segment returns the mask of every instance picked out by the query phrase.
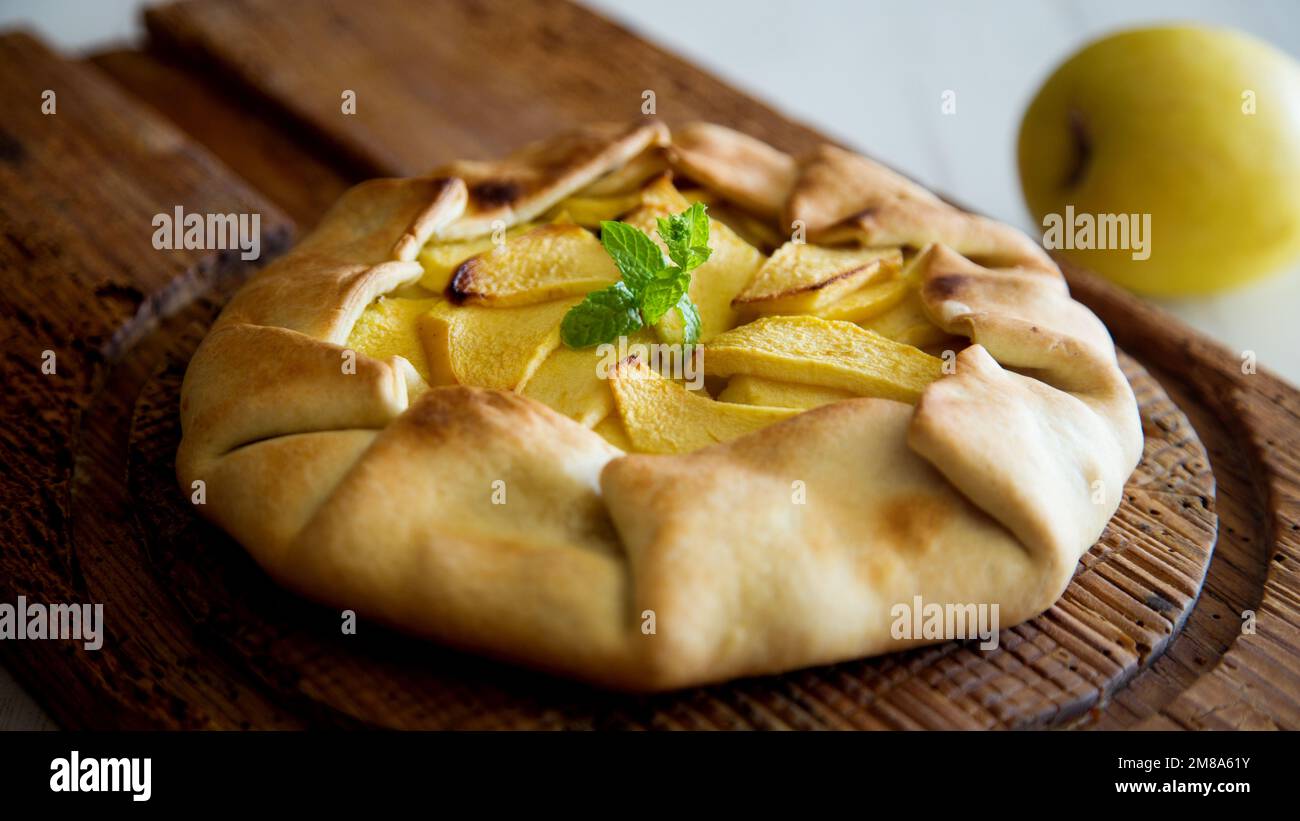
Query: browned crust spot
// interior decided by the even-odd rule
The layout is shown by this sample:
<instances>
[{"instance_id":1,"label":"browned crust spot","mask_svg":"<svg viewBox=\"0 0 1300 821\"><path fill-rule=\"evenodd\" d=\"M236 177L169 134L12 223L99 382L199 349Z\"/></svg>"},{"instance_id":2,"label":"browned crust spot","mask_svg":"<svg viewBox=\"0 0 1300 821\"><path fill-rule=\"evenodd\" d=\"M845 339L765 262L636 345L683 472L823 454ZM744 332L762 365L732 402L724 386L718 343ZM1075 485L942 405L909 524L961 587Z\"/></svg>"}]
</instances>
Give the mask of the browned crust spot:
<instances>
[{"instance_id":1,"label":"browned crust spot","mask_svg":"<svg viewBox=\"0 0 1300 821\"><path fill-rule=\"evenodd\" d=\"M523 188L517 181L501 179L503 180L484 180L476 183L470 187L470 196L474 203L485 210L509 206L521 199L523 195Z\"/></svg>"},{"instance_id":2,"label":"browned crust spot","mask_svg":"<svg viewBox=\"0 0 1300 821\"><path fill-rule=\"evenodd\" d=\"M955 513L950 504L925 493L906 493L890 499L888 504L882 505L881 536L904 551L925 552Z\"/></svg>"},{"instance_id":3,"label":"browned crust spot","mask_svg":"<svg viewBox=\"0 0 1300 821\"><path fill-rule=\"evenodd\" d=\"M965 284L971 278L967 275L961 274L945 274L932 277L923 285L924 296L936 301L941 301L955 297L965 290Z\"/></svg>"}]
</instances>

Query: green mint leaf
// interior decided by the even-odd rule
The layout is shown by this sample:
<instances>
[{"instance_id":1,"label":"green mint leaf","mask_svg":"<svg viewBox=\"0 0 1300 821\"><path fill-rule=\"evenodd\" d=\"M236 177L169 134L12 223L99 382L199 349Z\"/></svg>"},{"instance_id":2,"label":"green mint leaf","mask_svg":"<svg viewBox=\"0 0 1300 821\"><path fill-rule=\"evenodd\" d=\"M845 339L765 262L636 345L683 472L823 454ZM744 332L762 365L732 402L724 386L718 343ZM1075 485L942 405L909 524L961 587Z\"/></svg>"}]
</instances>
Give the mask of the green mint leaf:
<instances>
[{"instance_id":1,"label":"green mint leaf","mask_svg":"<svg viewBox=\"0 0 1300 821\"><path fill-rule=\"evenodd\" d=\"M707 207L702 203L696 202L683 213L657 219L658 232L668 249L670 259L680 268L688 273L708 260L712 250L708 247L709 229L709 219L707 215Z\"/></svg>"},{"instance_id":2,"label":"green mint leaf","mask_svg":"<svg viewBox=\"0 0 1300 821\"><path fill-rule=\"evenodd\" d=\"M668 343L682 345L688 349L699 342L701 322L697 307L687 294L684 294L673 310L665 314L655 326L655 331L661 340Z\"/></svg>"},{"instance_id":3,"label":"green mint leaf","mask_svg":"<svg viewBox=\"0 0 1300 821\"><path fill-rule=\"evenodd\" d=\"M601 226L601 240L604 247L613 260L628 288L634 294L640 294L644 288L665 266L662 250L648 235L632 225L614 221L602 221Z\"/></svg>"},{"instance_id":4,"label":"green mint leaf","mask_svg":"<svg viewBox=\"0 0 1300 821\"><path fill-rule=\"evenodd\" d=\"M682 318L683 328L681 343L686 346L693 346L699 342L701 327L701 318L697 307L688 294L684 294L676 307L676 313Z\"/></svg>"},{"instance_id":5,"label":"green mint leaf","mask_svg":"<svg viewBox=\"0 0 1300 821\"><path fill-rule=\"evenodd\" d=\"M690 274L686 273L675 267L670 267L649 282L639 295L641 312L646 323L652 325L657 322L669 311L675 307L686 294L691 280Z\"/></svg>"},{"instance_id":6,"label":"green mint leaf","mask_svg":"<svg viewBox=\"0 0 1300 821\"><path fill-rule=\"evenodd\" d=\"M631 333L643 327L642 317L638 309L637 298L624 282L618 282L606 288L588 294L584 300L567 312L561 323L561 339L569 347L575 349L589 347L616 340L620 336Z\"/></svg>"}]
</instances>

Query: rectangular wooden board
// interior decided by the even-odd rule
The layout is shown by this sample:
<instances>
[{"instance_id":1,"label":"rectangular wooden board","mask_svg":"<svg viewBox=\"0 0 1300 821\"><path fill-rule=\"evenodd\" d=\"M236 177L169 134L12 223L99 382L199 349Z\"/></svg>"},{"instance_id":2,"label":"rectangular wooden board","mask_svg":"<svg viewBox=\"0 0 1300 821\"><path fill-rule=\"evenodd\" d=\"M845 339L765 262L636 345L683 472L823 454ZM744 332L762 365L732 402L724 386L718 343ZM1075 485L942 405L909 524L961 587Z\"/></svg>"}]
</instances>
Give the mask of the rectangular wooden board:
<instances>
[{"instance_id":1,"label":"rectangular wooden board","mask_svg":"<svg viewBox=\"0 0 1300 821\"><path fill-rule=\"evenodd\" d=\"M62 59L28 34L0 34L0 282L0 342L6 355L0 361L6 423L0 430L0 494L6 513L0 521L0 602L102 603L106 636L101 649L76 653L60 641L1 641L0 661L35 693L64 728L237 725L250 709L276 727L297 725L251 687L242 673L219 662L199 676L158 677L158 660L194 658L201 651L166 591L139 570L138 545L120 541L126 527L100 534L105 551L96 555L93 582L74 534L74 496L114 482L114 474L77 474L74 444L93 452L99 444L85 435L83 420L106 411L99 398L112 363L167 316L219 282L240 278L250 267L230 251L160 250L153 246L154 216L182 207L186 213L261 214L263 255L274 255L290 243L293 226L280 210L242 183L177 129L94 69ZM138 624L141 612L150 628L143 634L122 626ZM121 464L109 455L100 464Z\"/></svg>"}]
</instances>

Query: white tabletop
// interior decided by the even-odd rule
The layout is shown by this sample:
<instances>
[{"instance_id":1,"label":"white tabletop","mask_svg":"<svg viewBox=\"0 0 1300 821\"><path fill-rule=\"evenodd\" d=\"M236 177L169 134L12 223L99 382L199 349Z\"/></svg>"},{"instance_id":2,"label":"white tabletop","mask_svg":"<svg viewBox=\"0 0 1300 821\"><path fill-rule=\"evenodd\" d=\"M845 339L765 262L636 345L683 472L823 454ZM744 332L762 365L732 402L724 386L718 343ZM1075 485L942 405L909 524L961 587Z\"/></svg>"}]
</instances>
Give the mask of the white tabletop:
<instances>
[{"instance_id":1,"label":"white tabletop","mask_svg":"<svg viewBox=\"0 0 1300 821\"><path fill-rule=\"evenodd\" d=\"M1294 56L1300 56L1300 4L1293 0L984 0L931 0L925 3L895 0L585 0L588 4L781 110L904 171L925 184L979 210L1038 234L1019 194L1014 149L1020 115L1037 88L1054 67L1085 42L1116 28L1164 20L1192 20L1236 27L1268 40ZM1299 266L1249 288L1214 297L1165 303L1174 313L1238 351L1254 350L1259 362L1300 385L1300 323L1293 314L1300 305ZM0 4L0 27L21 21L66 50L77 51L140 35L137 0L7 0ZM50 721L6 673L0 669L0 729L50 727ZM939 96L949 89L957 93L957 115L942 115ZM671 94L658 97L661 114L670 115Z\"/></svg>"}]
</instances>

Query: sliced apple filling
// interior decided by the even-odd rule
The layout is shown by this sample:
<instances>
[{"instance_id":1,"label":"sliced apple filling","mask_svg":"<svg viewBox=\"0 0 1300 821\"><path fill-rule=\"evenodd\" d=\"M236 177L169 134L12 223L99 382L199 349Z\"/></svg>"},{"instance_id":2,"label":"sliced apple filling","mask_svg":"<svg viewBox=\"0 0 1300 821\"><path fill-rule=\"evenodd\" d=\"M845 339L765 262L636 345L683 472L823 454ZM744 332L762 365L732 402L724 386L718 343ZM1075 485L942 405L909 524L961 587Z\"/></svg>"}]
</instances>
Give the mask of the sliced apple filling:
<instances>
[{"instance_id":1,"label":"sliced apple filling","mask_svg":"<svg viewBox=\"0 0 1300 821\"><path fill-rule=\"evenodd\" d=\"M824 319L849 321L861 324L891 309L902 302L908 294L911 287L905 280L894 279L867 285L811 313Z\"/></svg>"},{"instance_id":2,"label":"sliced apple filling","mask_svg":"<svg viewBox=\"0 0 1300 821\"><path fill-rule=\"evenodd\" d=\"M800 242L786 242L764 263L747 287L733 301L733 305L764 315L814 313L824 309L868 283L891 276L900 269L902 262L901 249L839 249L825 248Z\"/></svg>"},{"instance_id":3,"label":"sliced apple filling","mask_svg":"<svg viewBox=\"0 0 1300 821\"><path fill-rule=\"evenodd\" d=\"M748 374L778 381L815 385L847 391L859 396L874 396L915 403L926 386L941 375L941 361L912 346L895 342L851 323L808 316L782 316L763 318L720 335L705 349L704 366L706 374L721 376Z\"/></svg>"},{"instance_id":4,"label":"sliced apple filling","mask_svg":"<svg viewBox=\"0 0 1300 821\"><path fill-rule=\"evenodd\" d=\"M762 406L807 410L847 399L854 398L855 394L846 390L774 380L748 374L736 374L718 396L719 401Z\"/></svg>"},{"instance_id":5,"label":"sliced apple filling","mask_svg":"<svg viewBox=\"0 0 1300 821\"><path fill-rule=\"evenodd\" d=\"M419 282L420 286L433 293L440 294L447 288L456 269L468 259L492 250L497 244L493 236L489 234L481 237L458 241L427 243L416 257L424 272ZM538 226L534 223L525 223L508 229L502 238L507 242L527 233Z\"/></svg>"},{"instance_id":6,"label":"sliced apple filling","mask_svg":"<svg viewBox=\"0 0 1300 821\"><path fill-rule=\"evenodd\" d=\"M616 412L605 418L594 427L593 431L602 437L609 443L626 452L635 451L632 443L623 425L621 418Z\"/></svg>"},{"instance_id":7,"label":"sliced apple filling","mask_svg":"<svg viewBox=\"0 0 1300 821\"><path fill-rule=\"evenodd\" d=\"M945 332L933 323L925 312L919 293L915 288L909 286L896 304L886 310L858 321L863 328L895 341L920 348L940 343L949 338Z\"/></svg>"},{"instance_id":8,"label":"sliced apple filling","mask_svg":"<svg viewBox=\"0 0 1300 821\"><path fill-rule=\"evenodd\" d=\"M452 298L468 304L483 304L501 307L528 305L586 293L618 281L619 272L597 238L589 231L578 224L546 224L462 263L453 275L450 286Z\"/></svg>"},{"instance_id":9,"label":"sliced apple filling","mask_svg":"<svg viewBox=\"0 0 1300 821\"><path fill-rule=\"evenodd\" d=\"M715 217L709 223L710 258L692 272L689 294L701 316L702 363L709 387L692 390L633 356L606 373L599 367L607 353L596 348L575 350L560 344L560 322L585 294L620 280L620 273L594 230L605 219L622 219L647 233L663 248L656 220L689 208L690 200L664 174L635 189L596 189L563 199L545 214L546 223L513 227L499 248L490 237L428 244L418 256L426 271L418 286L377 300L358 318L347 343L353 350L376 357L405 356L430 385L463 384L522 393L589 428L624 451L682 453L741 436L804 411L863 395L913 402L941 372L941 361L917 348L948 339L926 316L899 248L827 248L788 241L768 256ZM676 313L671 311L652 329L637 331L628 342L672 341ZM746 315L760 318L739 325Z\"/></svg>"},{"instance_id":10,"label":"sliced apple filling","mask_svg":"<svg viewBox=\"0 0 1300 821\"><path fill-rule=\"evenodd\" d=\"M428 357L432 385L461 384L503 390L521 390L546 359L560 344L559 327L565 313L580 300L574 298L515 308L502 308L475 306L456 306L440 301L418 321L418 330Z\"/></svg>"},{"instance_id":11,"label":"sliced apple filling","mask_svg":"<svg viewBox=\"0 0 1300 821\"><path fill-rule=\"evenodd\" d=\"M638 191L625 194L606 196L574 196L563 200L546 213L547 218L557 223L570 223L594 230L599 228L602 221L615 220L628 213L640 205L642 200Z\"/></svg>"},{"instance_id":12,"label":"sliced apple filling","mask_svg":"<svg viewBox=\"0 0 1300 821\"><path fill-rule=\"evenodd\" d=\"M527 382L522 391L523 395L541 402L591 429L611 414L614 403L610 388L598 369L602 357L593 349L574 350L561 345L550 354Z\"/></svg>"},{"instance_id":13,"label":"sliced apple filling","mask_svg":"<svg viewBox=\"0 0 1300 821\"><path fill-rule=\"evenodd\" d=\"M663 376L634 359L618 366L610 382L623 427L634 450L646 453L670 454L687 452L742 436L796 415L799 411L794 409L743 405L717 401L687 390L681 383Z\"/></svg>"},{"instance_id":14,"label":"sliced apple filling","mask_svg":"<svg viewBox=\"0 0 1300 821\"><path fill-rule=\"evenodd\" d=\"M365 310L354 325L346 344L347 349L381 360L397 354L407 359L426 382L430 381L430 366L421 340L416 329L418 319L430 311L440 300L436 298L402 298L381 296Z\"/></svg>"}]
</instances>

